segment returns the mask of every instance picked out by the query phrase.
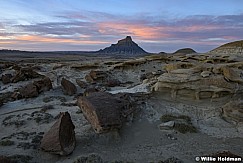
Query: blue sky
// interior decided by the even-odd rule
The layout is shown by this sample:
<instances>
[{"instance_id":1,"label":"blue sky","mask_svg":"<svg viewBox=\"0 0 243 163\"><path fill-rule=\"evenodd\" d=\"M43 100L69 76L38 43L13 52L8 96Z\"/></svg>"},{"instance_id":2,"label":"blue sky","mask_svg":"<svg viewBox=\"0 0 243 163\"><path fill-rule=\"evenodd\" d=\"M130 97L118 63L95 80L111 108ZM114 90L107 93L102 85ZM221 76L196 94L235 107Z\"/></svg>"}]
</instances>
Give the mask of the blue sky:
<instances>
[{"instance_id":1,"label":"blue sky","mask_svg":"<svg viewBox=\"0 0 243 163\"><path fill-rule=\"evenodd\" d=\"M239 0L160 0L125 0L121 1L115 0L106 0L102 1L98 0L47 0L43 1L37 0L0 0L0 49L8 49L31 50L43 51L58 50L81 50L98 50L107 46L131 34L134 41L147 51L152 52L161 52L159 51L172 52L180 48L190 47L200 52L205 52L227 42L243 39L243 1Z\"/></svg>"}]
</instances>

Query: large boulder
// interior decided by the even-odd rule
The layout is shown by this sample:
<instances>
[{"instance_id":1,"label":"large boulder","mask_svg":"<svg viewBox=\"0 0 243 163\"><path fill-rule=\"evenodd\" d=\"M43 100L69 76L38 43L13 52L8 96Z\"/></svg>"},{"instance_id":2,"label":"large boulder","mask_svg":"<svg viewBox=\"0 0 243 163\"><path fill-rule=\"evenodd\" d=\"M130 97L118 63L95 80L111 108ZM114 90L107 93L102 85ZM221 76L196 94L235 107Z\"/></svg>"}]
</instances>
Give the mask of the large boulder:
<instances>
[{"instance_id":1,"label":"large boulder","mask_svg":"<svg viewBox=\"0 0 243 163\"><path fill-rule=\"evenodd\" d=\"M29 67L25 67L27 68L21 68L17 73L12 79L12 82L15 83L21 81L23 81L36 78L42 77L44 76L36 72L31 68Z\"/></svg>"},{"instance_id":2,"label":"large boulder","mask_svg":"<svg viewBox=\"0 0 243 163\"><path fill-rule=\"evenodd\" d=\"M69 113L67 112L62 112L61 114L60 112L60 117L54 124L50 129L49 131L45 133L42 140L41 141L41 147L44 151L49 152L54 154L63 155L68 155L72 153L76 145L75 131L74 130L75 126L74 126Z\"/></svg>"},{"instance_id":3,"label":"large boulder","mask_svg":"<svg viewBox=\"0 0 243 163\"><path fill-rule=\"evenodd\" d=\"M48 91L53 88L52 85L52 83L49 77L45 77L40 80L36 81L33 82L33 83L37 88L39 93L46 91Z\"/></svg>"},{"instance_id":4,"label":"large boulder","mask_svg":"<svg viewBox=\"0 0 243 163\"><path fill-rule=\"evenodd\" d=\"M61 85L62 85L62 89L64 93L64 94L69 95L70 95L70 96L75 94L77 91L77 89L75 85L70 81L64 78L62 78Z\"/></svg>"},{"instance_id":5,"label":"large boulder","mask_svg":"<svg viewBox=\"0 0 243 163\"><path fill-rule=\"evenodd\" d=\"M107 78L108 77L108 73L107 73L103 71L91 70L90 73L85 76L86 81L90 83L95 82L104 82Z\"/></svg>"},{"instance_id":6,"label":"large boulder","mask_svg":"<svg viewBox=\"0 0 243 163\"><path fill-rule=\"evenodd\" d=\"M113 87L118 86L122 83L117 79L114 79L109 72L102 71L92 70L91 69L90 73L85 76L86 81L90 83L100 83L104 85L104 86Z\"/></svg>"},{"instance_id":7,"label":"large boulder","mask_svg":"<svg viewBox=\"0 0 243 163\"><path fill-rule=\"evenodd\" d=\"M223 118L229 121L237 123L241 122L242 124L243 120L243 101L241 100L237 101L231 101L223 106L222 109L222 114Z\"/></svg>"},{"instance_id":8,"label":"large boulder","mask_svg":"<svg viewBox=\"0 0 243 163\"><path fill-rule=\"evenodd\" d=\"M3 74L2 77L2 83L5 84L11 83L11 78L13 77L12 74Z\"/></svg>"},{"instance_id":9,"label":"large boulder","mask_svg":"<svg viewBox=\"0 0 243 163\"><path fill-rule=\"evenodd\" d=\"M121 128L122 124L122 111L126 106L127 108L127 103L121 99L116 97L113 95L109 93L105 92L96 92L84 97L79 97L77 102L84 115L86 118L91 124L96 133L100 133L107 132L114 129L118 129Z\"/></svg>"},{"instance_id":10,"label":"large boulder","mask_svg":"<svg viewBox=\"0 0 243 163\"><path fill-rule=\"evenodd\" d=\"M41 92L48 91L51 89L52 89L52 85L51 80L47 77L45 77L39 80L37 80L32 83L30 83L25 86L21 88L16 92L15 91L12 95L12 98L16 100L18 99L25 98L30 98L37 97Z\"/></svg>"},{"instance_id":11,"label":"large boulder","mask_svg":"<svg viewBox=\"0 0 243 163\"><path fill-rule=\"evenodd\" d=\"M223 67L221 69L224 76L226 80L232 81L235 82L242 83L243 85L243 79L242 70L234 68L231 68L227 66Z\"/></svg>"},{"instance_id":12,"label":"large boulder","mask_svg":"<svg viewBox=\"0 0 243 163\"><path fill-rule=\"evenodd\" d=\"M38 88L32 83L27 84L25 87L19 89L20 95L24 98L30 98L37 97L39 93L38 90Z\"/></svg>"}]
</instances>

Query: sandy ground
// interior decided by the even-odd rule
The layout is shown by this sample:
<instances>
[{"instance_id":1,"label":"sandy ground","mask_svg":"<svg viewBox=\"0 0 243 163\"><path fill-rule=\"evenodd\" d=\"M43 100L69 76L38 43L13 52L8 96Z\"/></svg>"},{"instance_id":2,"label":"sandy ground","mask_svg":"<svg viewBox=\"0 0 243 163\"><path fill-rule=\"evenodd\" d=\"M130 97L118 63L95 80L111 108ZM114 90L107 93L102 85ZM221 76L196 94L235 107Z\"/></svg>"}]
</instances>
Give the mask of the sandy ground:
<instances>
[{"instance_id":1,"label":"sandy ground","mask_svg":"<svg viewBox=\"0 0 243 163\"><path fill-rule=\"evenodd\" d=\"M39 64L44 68L39 72L50 77L54 86L53 90L40 94L37 98L31 99L25 99L7 103L0 108L0 140L11 140L15 144L8 146L4 146L0 145L0 154L5 156L20 155L27 155L33 157L29 162L36 162L45 163L54 162L67 163L75 161L79 156L87 156L93 154L100 156L103 160L109 162L116 161L139 162L137 163L158 162L171 157L175 157L187 163L194 162L196 156L208 155L219 151L228 150L237 155L243 156L243 128L227 122L220 118L219 111L221 106L231 99L228 98L217 101L198 101L172 100L168 95L164 95L153 93L150 98L138 107L138 112L125 123L121 130L99 135L94 132L91 126L80 111L79 106L73 106L76 100L75 96L69 96L63 95L58 77L64 76L74 82L76 78L83 79L88 70L84 71L73 70L68 61L67 66L54 70L51 68L56 64ZM66 157L54 155L44 152L39 147L39 140L43 134L43 132L47 132L56 120L55 117L61 112L69 111L74 124L77 142L76 148L71 155ZM135 69L131 69L124 71L116 70L113 72L116 77L123 81L133 81L136 86L129 89L126 87L119 87L111 89L111 93L122 92L135 92L139 91L144 92L149 90L147 84L137 85L141 83L139 79L142 70L149 72L162 68L160 63L154 62L155 63L139 66ZM160 130L158 126L161 124L160 117L166 114L187 115L191 117L193 125L198 129L199 133L189 133L183 134L173 130ZM14 85L3 85L1 82L1 93L10 91L24 84L24 82L20 82ZM49 106L54 106L45 112L41 112L42 108ZM44 102L46 97L52 97L49 102ZM83 92L79 87L77 92ZM105 70L108 67L100 67ZM73 62L70 64L77 64L77 62Z\"/></svg>"}]
</instances>

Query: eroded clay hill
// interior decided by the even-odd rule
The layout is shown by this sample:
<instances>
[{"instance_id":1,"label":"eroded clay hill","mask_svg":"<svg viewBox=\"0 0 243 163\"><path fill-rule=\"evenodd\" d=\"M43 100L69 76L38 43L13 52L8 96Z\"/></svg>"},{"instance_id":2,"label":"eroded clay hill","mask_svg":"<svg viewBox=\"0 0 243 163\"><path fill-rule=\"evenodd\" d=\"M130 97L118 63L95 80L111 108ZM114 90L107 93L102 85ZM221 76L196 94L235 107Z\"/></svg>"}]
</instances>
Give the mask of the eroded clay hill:
<instances>
[{"instance_id":1,"label":"eroded clay hill","mask_svg":"<svg viewBox=\"0 0 243 163\"><path fill-rule=\"evenodd\" d=\"M209 52L209 53L216 54L228 54L242 56L243 54L243 40L238 41L232 42L231 42L223 45Z\"/></svg>"}]
</instances>

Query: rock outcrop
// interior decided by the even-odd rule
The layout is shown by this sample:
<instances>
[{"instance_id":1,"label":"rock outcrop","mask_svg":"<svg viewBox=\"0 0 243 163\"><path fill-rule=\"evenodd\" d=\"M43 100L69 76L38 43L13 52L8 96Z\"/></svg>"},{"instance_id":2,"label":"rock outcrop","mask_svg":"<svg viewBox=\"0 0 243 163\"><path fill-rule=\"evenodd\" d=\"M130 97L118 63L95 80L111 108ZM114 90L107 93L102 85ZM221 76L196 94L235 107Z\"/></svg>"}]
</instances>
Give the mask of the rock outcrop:
<instances>
[{"instance_id":1,"label":"rock outcrop","mask_svg":"<svg viewBox=\"0 0 243 163\"><path fill-rule=\"evenodd\" d=\"M237 101L233 100L235 101L231 101L223 106L222 109L222 114L223 118L229 121L234 123L238 123L243 122L243 101Z\"/></svg>"},{"instance_id":2,"label":"rock outcrop","mask_svg":"<svg viewBox=\"0 0 243 163\"><path fill-rule=\"evenodd\" d=\"M75 85L70 81L64 78L62 78L61 85L62 85L62 89L64 94L72 96L73 95L77 92L77 89Z\"/></svg>"},{"instance_id":3,"label":"rock outcrop","mask_svg":"<svg viewBox=\"0 0 243 163\"><path fill-rule=\"evenodd\" d=\"M88 87L88 84L85 82L79 79L76 79L76 83L77 83L79 87L84 89Z\"/></svg>"},{"instance_id":4,"label":"rock outcrop","mask_svg":"<svg viewBox=\"0 0 243 163\"><path fill-rule=\"evenodd\" d=\"M72 153L76 145L75 131L74 130L75 126L74 126L69 113L67 112L62 112L61 114L60 112L60 117L50 129L49 131L45 133L42 140L41 141L41 147L44 151L49 152L54 154L63 155L68 155Z\"/></svg>"},{"instance_id":5,"label":"rock outcrop","mask_svg":"<svg viewBox=\"0 0 243 163\"><path fill-rule=\"evenodd\" d=\"M38 94L38 90L37 87L32 83L30 83L28 84L24 87L20 89L19 88L19 92L22 98L30 98L37 97L39 93Z\"/></svg>"},{"instance_id":6,"label":"rock outcrop","mask_svg":"<svg viewBox=\"0 0 243 163\"><path fill-rule=\"evenodd\" d=\"M2 83L5 84L11 83L11 80L13 76L11 75L13 74L5 74L3 75L2 76Z\"/></svg>"},{"instance_id":7,"label":"rock outcrop","mask_svg":"<svg viewBox=\"0 0 243 163\"><path fill-rule=\"evenodd\" d=\"M122 126L122 120L123 122L122 115L122 111L127 107L129 107L129 102L116 97L113 95L109 93L103 92L95 92L86 97L79 97L77 102L84 115L86 118L91 124L96 133L100 133L107 132L114 129L120 129Z\"/></svg>"},{"instance_id":8,"label":"rock outcrop","mask_svg":"<svg viewBox=\"0 0 243 163\"><path fill-rule=\"evenodd\" d=\"M242 58L243 54L243 40L241 40L239 41L231 42L223 45L209 52L211 54L217 54L234 55L241 56Z\"/></svg>"},{"instance_id":9,"label":"rock outcrop","mask_svg":"<svg viewBox=\"0 0 243 163\"><path fill-rule=\"evenodd\" d=\"M238 93L243 91L242 79L241 70L233 67L234 66L230 65L232 67L227 67L228 64L224 65L217 66L213 64L202 64L198 63L197 65L189 63L178 62L176 63L168 64L164 67L168 72L161 75L157 78L157 83L153 86L153 90L158 91L170 93L172 98L183 97L181 98L200 99L207 99L223 97L227 95L232 95L238 92ZM215 70L217 67L218 71Z\"/></svg>"},{"instance_id":10,"label":"rock outcrop","mask_svg":"<svg viewBox=\"0 0 243 163\"><path fill-rule=\"evenodd\" d=\"M15 83L21 81L23 81L36 78L42 77L44 76L34 71L32 68L28 67L26 68L21 68L17 73L12 79L12 82Z\"/></svg>"},{"instance_id":11,"label":"rock outcrop","mask_svg":"<svg viewBox=\"0 0 243 163\"><path fill-rule=\"evenodd\" d=\"M114 79L108 72L102 71L91 70L90 73L85 76L86 81L90 83L100 83L104 85L104 86L113 87L118 86L122 83L117 79Z\"/></svg>"},{"instance_id":12,"label":"rock outcrop","mask_svg":"<svg viewBox=\"0 0 243 163\"><path fill-rule=\"evenodd\" d=\"M31 98L36 97L41 93L45 91L50 91L48 90L52 89L52 84L50 78L46 77L43 78L39 80L34 81L33 83L30 83L25 86L21 88L16 92L13 93L12 98L14 98L16 100L22 98Z\"/></svg>"},{"instance_id":13,"label":"rock outcrop","mask_svg":"<svg viewBox=\"0 0 243 163\"><path fill-rule=\"evenodd\" d=\"M52 83L49 77L45 77L40 80L34 81L33 84L37 87L38 93L45 92L43 91L48 91L53 88L52 85Z\"/></svg>"},{"instance_id":14,"label":"rock outcrop","mask_svg":"<svg viewBox=\"0 0 243 163\"><path fill-rule=\"evenodd\" d=\"M127 36L125 39L119 40L117 44L112 44L111 46L104 49L98 51L98 53L103 54L107 54L124 55L143 55L148 53L145 51L134 42L132 40L131 36Z\"/></svg>"}]
</instances>

